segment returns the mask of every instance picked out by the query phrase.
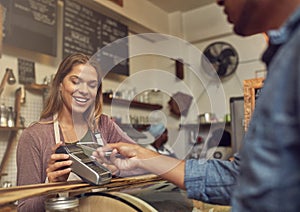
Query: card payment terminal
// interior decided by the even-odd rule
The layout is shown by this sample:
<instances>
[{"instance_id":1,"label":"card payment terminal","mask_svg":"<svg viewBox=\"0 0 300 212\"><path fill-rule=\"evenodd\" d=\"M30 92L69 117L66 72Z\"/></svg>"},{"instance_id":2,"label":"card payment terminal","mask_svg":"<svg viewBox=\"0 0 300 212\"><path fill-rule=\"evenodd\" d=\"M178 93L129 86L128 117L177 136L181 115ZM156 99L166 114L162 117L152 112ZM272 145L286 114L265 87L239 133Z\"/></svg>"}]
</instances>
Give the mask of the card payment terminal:
<instances>
[{"instance_id":1,"label":"card payment terminal","mask_svg":"<svg viewBox=\"0 0 300 212\"><path fill-rule=\"evenodd\" d=\"M77 144L69 144L64 146L60 146L56 151L57 154L61 153L65 154L69 154L70 158L73 162L71 166L70 167L74 173L78 175L80 177L85 181L92 184L97 185L101 185L110 182L112 175L110 171L105 167L99 163L94 159L86 155L81 147L76 145Z\"/></svg>"}]
</instances>

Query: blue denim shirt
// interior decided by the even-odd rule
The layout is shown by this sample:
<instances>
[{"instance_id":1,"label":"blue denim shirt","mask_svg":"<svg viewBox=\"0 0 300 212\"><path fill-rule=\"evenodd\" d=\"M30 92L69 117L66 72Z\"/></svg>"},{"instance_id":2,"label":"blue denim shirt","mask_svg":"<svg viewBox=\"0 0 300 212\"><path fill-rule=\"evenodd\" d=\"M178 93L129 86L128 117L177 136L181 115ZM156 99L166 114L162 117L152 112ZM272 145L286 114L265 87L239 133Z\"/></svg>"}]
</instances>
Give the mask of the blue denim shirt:
<instances>
[{"instance_id":1,"label":"blue denim shirt","mask_svg":"<svg viewBox=\"0 0 300 212\"><path fill-rule=\"evenodd\" d=\"M260 96L256 102L256 106L248 131L245 136L240 154L237 154L235 162L220 161L216 160L206 161L202 161L187 160L185 168L185 184L189 197L213 203L227 204L231 203L232 207L232 211L276 211L300 211L300 205L300 93L300 9L298 9L280 30L270 32L270 46L267 52L271 50L273 53L267 62L269 70Z\"/></svg>"},{"instance_id":2,"label":"blue denim shirt","mask_svg":"<svg viewBox=\"0 0 300 212\"><path fill-rule=\"evenodd\" d=\"M201 200L205 202L226 205L230 205L231 195L233 188L236 184L237 177L239 172L239 167L240 159L237 153L234 162L232 162L221 160L210 160L202 159L198 160L194 159L186 161L185 168L185 185L187 192L189 198Z\"/></svg>"}]
</instances>

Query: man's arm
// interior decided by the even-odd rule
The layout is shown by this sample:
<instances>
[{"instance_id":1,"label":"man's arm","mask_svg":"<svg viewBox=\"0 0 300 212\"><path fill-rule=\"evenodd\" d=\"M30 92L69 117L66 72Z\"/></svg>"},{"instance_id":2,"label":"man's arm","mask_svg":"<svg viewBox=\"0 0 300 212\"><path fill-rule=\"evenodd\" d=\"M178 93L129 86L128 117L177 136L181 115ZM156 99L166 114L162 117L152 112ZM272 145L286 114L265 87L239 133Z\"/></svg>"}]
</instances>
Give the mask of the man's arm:
<instances>
[{"instance_id":1,"label":"man's arm","mask_svg":"<svg viewBox=\"0 0 300 212\"><path fill-rule=\"evenodd\" d=\"M138 168L141 168L158 175L167 180L175 184L182 189L186 189L189 197L190 198L201 200L206 202L229 205L232 191L236 183L236 179L239 173L239 159L238 155L233 162L218 160L208 160L204 159L198 160L188 160L184 161L161 155L158 153L142 147L138 145L123 143L114 143L98 149L93 155L97 158L102 158L105 151L113 150L111 157L111 162L115 164L120 170L130 170ZM125 157L116 157L117 152Z\"/></svg>"}]
</instances>

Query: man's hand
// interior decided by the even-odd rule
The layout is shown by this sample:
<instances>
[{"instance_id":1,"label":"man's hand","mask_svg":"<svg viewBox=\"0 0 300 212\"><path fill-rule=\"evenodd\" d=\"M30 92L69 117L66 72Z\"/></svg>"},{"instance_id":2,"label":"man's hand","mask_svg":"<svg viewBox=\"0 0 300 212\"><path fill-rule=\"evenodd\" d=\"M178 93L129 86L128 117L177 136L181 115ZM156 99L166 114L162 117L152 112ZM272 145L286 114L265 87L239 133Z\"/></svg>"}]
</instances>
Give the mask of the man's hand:
<instances>
[{"instance_id":1,"label":"man's hand","mask_svg":"<svg viewBox=\"0 0 300 212\"><path fill-rule=\"evenodd\" d=\"M112 163L121 170L130 171L139 168L143 169L155 174L159 175L165 179L170 181L182 188L184 188L184 170L185 162L181 160L174 158L162 155L158 153L145 148L137 144L133 144L118 142L120 143L110 143L103 147L97 149L93 154L96 159L100 161L105 158L105 152L112 151L110 158L111 163ZM119 157L116 155L121 153L122 157Z\"/></svg>"},{"instance_id":2,"label":"man's hand","mask_svg":"<svg viewBox=\"0 0 300 212\"><path fill-rule=\"evenodd\" d=\"M108 144L104 147L101 147L97 149L98 150L93 153L93 155L100 163L111 164L111 163L115 165L118 169L123 170L129 171L134 169L139 168L140 164L139 165L139 160L137 157L138 149L141 147L138 145L126 143L110 143L112 144ZM107 159L106 152L111 151L111 155ZM118 157L120 153L124 157Z\"/></svg>"}]
</instances>

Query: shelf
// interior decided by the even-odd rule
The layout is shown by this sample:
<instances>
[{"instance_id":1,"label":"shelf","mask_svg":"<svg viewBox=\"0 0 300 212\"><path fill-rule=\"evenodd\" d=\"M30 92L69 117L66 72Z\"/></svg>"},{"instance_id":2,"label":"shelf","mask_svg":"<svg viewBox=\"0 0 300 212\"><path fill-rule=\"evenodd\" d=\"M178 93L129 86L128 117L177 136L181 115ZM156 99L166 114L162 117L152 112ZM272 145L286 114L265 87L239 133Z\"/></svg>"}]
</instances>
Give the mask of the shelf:
<instances>
[{"instance_id":1,"label":"shelf","mask_svg":"<svg viewBox=\"0 0 300 212\"><path fill-rule=\"evenodd\" d=\"M20 88L16 90L15 95L15 122L17 126L15 127L0 127L0 131L2 132L9 133L9 137L8 137L5 150L1 160L0 167L0 180L3 173L4 169L9 157L11 151L13 147L13 145L12 145L17 138L18 130L24 129L26 127L20 126L19 127L20 119L20 110L22 98L22 88L21 90Z\"/></svg>"},{"instance_id":2,"label":"shelf","mask_svg":"<svg viewBox=\"0 0 300 212\"><path fill-rule=\"evenodd\" d=\"M26 128L24 127L0 127L0 131L16 131L21 130Z\"/></svg>"},{"instance_id":3,"label":"shelf","mask_svg":"<svg viewBox=\"0 0 300 212\"><path fill-rule=\"evenodd\" d=\"M197 128L195 127L204 128L209 128L211 126L215 126L219 125L222 126L222 125L226 126L230 126L231 123L229 122L213 122L209 123L196 123L184 124L180 124L180 126L178 127L183 128Z\"/></svg>"},{"instance_id":4,"label":"shelf","mask_svg":"<svg viewBox=\"0 0 300 212\"><path fill-rule=\"evenodd\" d=\"M128 106L132 107L137 108L148 110L159 110L163 108L162 105L156 104L151 104L140 102L133 100L131 101L123 99L114 98L114 99L109 97L105 95L103 95L103 102L107 104L111 104L113 100L113 103L119 106Z\"/></svg>"},{"instance_id":5,"label":"shelf","mask_svg":"<svg viewBox=\"0 0 300 212\"><path fill-rule=\"evenodd\" d=\"M124 99L111 98L106 95L103 95L103 102L106 104L111 104L113 100L113 103L118 105L119 106L127 106L129 105L131 107L143 109L148 110L159 110L163 108L162 105L157 104L153 104L145 103L133 100L134 101L131 101ZM25 89L35 91L42 91L42 92L49 88L49 86L44 84L39 84L31 83L33 84L29 84L25 85Z\"/></svg>"},{"instance_id":6,"label":"shelf","mask_svg":"<svg viewBox=\"0 0 300 212\"><path fill-rule=\"evenodd\" d=\"M121 123L117 123L119 127L120 126L122 128L127 128L131 127L137 130L138 131L144 131L148 130L151 125L149 124L137 124Z\"/></svg>"},{"instance_id":7,"label":"shelf","mask_svg":"<svg viewBox=\"0 0 300 212\"><path fill-rule=\"evenodd\" d=\"M45 90L49 89L49 85L43 84L39 84L33 83L31 84L25 84L24 86L26 90L38 92L45 92Z\"/></svg>"},{"instance_id":8,"label":"shelf","mask_svg":"<svg viewBox=\"0 0 300 212\"><path fill-rule=\"evenodd\" d=\"M7 141L5 150L4 151L4 156L3 154L2 159L0 165L0 179L1 181L1 177L5 175L5 173L3 173L4 169L9 157L11 150L13 146L13 142L16 140L17 136L18 130L23 129L25 128L23 127L0 127L0 131L3 132L9 132L9 137Z\"/></svg>"},{"instance_id":9,"label":"shelf","mask_svg":"<svg viewBox=\"0 0 300 212\"><path fill-rule=\"evenodd\" d=\"M134 125L122 123L118 123L118 126L130 137L134 139L140 139L147 138L147 136L146 135L142 133L142 131L146 131L150 126L150 124L134 124Z\"/></svg>"}]
</instances>

